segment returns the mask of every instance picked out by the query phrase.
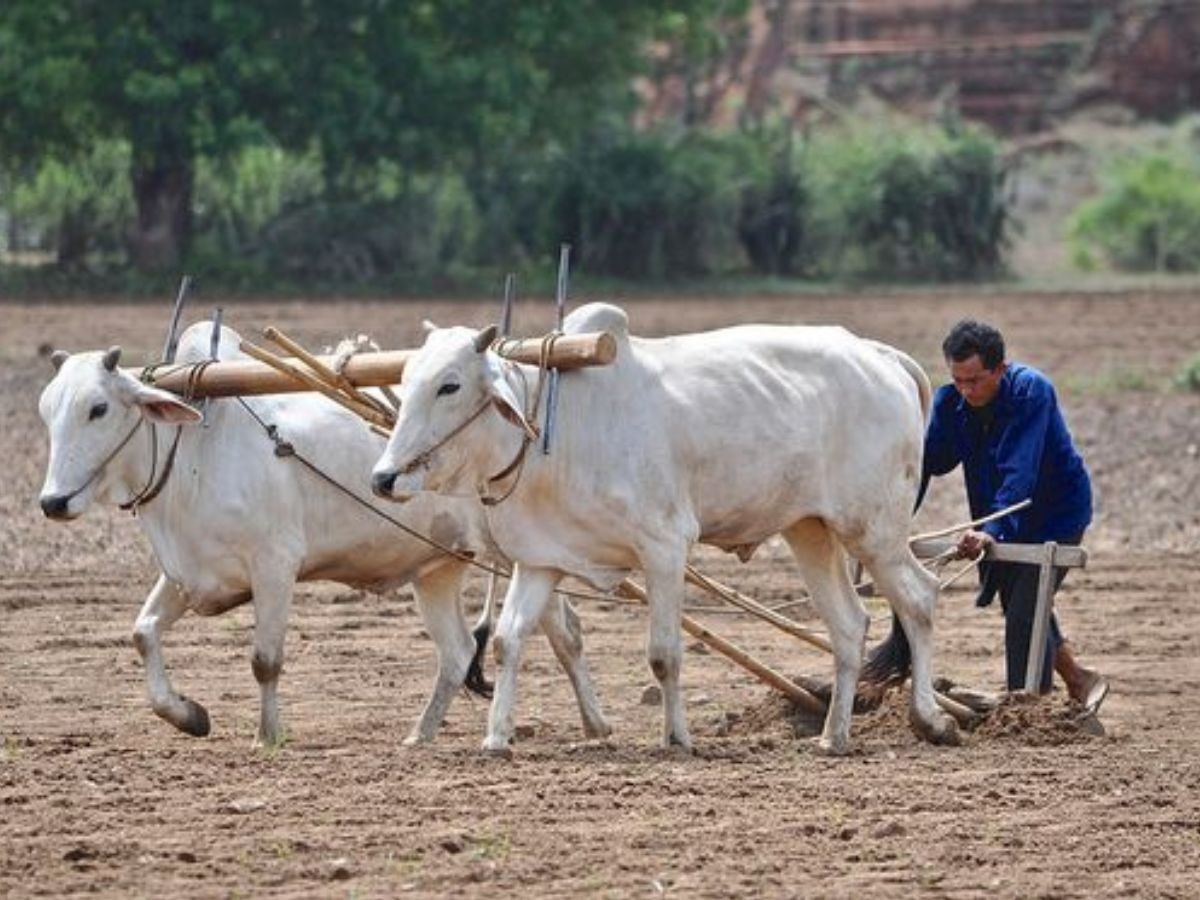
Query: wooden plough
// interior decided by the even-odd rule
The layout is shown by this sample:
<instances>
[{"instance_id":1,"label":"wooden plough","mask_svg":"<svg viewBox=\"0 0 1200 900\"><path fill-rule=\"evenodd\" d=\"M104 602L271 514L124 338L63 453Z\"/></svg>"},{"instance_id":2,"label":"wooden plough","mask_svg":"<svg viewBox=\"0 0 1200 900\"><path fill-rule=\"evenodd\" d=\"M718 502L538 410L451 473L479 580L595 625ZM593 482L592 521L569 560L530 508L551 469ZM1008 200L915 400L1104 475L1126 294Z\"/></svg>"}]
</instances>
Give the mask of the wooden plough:
<instances>
[{"instance_id":1,"label":"wooden plough","mask_svg":"<svg viewBox=\"0 0 1200 900\"><path fill-rule=\"evenodd\" d=\"M310 391L318 392L363 418L377 433L387 436L395 422L395 407L363 391L369 387L386 388L400 382L404 367L416 351L379 351L353 355L337 370L334 357L314 355L276 328L266 328L263 336L291 356L282 356L245 340L240 348L253 359L152 367L130 373L157 387L192 398L210 398ZM1088 555L1081 547L1049 545L992 545L983 559L1040 565L1041 569L1032 647L1044 643L1051 612L1053 568L1084 566ZM827 707L823 700L686 614L681 621L685 631L811 713L823 716ZM789 618L687 566L686 580L743 612L754 615L786 633L831 654L830 641ZM550 369L571 369L610 364L618 351L612 334L600 333L555 336L544 364ZM946 559L956 545L942 537L981 524L973 522L910 539L915 555L922 559ZM498 340L492 347L505 358L534 365L541 363L546 338ZM982 717L977 711L941 693L935 693L938 704L965 728L973 728ZM1041 682L1042 653L1030 653L1026 689ZM619 595L646 603L645 589L626 578L617 589ZM509 574L472 561L479 567L501 576ZM1029 502L994 514L1004 516Z\"/></svg>"}]
</instances>

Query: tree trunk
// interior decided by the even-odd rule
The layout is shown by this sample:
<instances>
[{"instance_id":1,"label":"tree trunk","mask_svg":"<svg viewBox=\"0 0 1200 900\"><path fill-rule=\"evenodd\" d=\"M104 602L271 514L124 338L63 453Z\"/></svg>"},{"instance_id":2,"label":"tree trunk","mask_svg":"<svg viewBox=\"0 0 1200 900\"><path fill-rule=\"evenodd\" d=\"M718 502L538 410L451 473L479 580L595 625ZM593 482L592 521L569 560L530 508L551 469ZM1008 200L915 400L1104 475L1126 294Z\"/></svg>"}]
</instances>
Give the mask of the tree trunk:
<instances>
[{"instance_id":1,"label":"tree trunk","mask_svg":"<svg viewBox=\"0 0 1200 900\"><path fill-rule=\"evenodd\" d=\"M132 173L132 182L137 208L137 219L128 236L131 257L137 269L144 272L160 272L178 269L191 237L194 172L189 161L157 161L146 167L135 167Z\"/></svg>"},{"instance_id":2,"label":"tree trunk","mask_svg":"<svg viewBox=\"0 0 1200 900\"><path fill-rule=\"evenodd\" d=\"M57 264L59 268L72 270L82 268L86 261L86 256L91 243L90 224L94 213L86 205L83 209L65 213L60 220L57 237Z\"/></svg>"}]
</instances>

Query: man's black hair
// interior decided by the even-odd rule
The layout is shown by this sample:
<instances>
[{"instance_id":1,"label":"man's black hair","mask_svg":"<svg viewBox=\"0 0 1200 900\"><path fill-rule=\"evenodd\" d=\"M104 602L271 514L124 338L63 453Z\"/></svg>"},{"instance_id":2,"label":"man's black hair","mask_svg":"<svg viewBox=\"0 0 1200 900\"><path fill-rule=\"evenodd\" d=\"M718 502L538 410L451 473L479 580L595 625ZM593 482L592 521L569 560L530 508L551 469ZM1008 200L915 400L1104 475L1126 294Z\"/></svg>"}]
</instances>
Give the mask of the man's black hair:
<instances>
[{"instance_id":1,"label":"man's black hair","mask_svg":"<svg viewBox=\"0 0 1200 900\"><path fill-rule=\"evenodd\" d=\"M1005 345L1001 333L992 326L970 319L964 319L953 327L943 342L942 349L945 358L956 362L962 362L977 354L984 368L992 371L1005 360Z\"/></svg>"}]
</instances>

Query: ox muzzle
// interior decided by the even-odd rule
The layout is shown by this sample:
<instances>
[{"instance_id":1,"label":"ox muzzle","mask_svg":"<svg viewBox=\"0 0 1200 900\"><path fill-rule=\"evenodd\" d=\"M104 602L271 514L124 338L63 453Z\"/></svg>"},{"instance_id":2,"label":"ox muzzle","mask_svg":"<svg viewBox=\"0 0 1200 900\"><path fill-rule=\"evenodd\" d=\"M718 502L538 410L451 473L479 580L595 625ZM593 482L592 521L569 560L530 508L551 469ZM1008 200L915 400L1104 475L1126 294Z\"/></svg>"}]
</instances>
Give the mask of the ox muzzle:
<instances>
[{"instance_id":1,"label":"ox muzzle","mask_svg":"<svg viewBox=\"0 0 1200 900\"><path fill-rule=\"evenodd\" d=\"M419 478L411 474L407 475L395 470L377 470L372 473L371 482L372 491L378 497L401 503L405 502L411 499L422 490Z\"/></svg>"},{"instance_id":2,"label":"ox muzzle","mask_svg":"<svg viewBox=\"0 0 1200 900\"><path fill-rule=\"evenodd\" d=\"M68 520L73 518L69 508L72 495L43 495L40 499L40 506L46 518L57 520Z\"/></svg>"}]
</instances>

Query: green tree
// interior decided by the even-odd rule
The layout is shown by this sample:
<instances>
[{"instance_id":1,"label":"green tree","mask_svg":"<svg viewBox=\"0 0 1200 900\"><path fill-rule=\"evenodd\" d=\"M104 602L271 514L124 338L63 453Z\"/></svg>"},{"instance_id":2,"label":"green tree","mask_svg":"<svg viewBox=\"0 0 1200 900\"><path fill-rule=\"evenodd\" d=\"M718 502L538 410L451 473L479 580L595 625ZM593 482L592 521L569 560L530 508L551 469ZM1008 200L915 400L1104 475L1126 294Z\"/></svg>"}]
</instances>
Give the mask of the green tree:
<instances>
[{"instance_id":1,"label":"green tree","mask_svg":"<svg viewBox=\"0 0 1200 900\"><path fill-rule=\"evenodd\" d=\"M41 163L48 156L77 160L99 139L125 140L131 149L130 182L137 213L128 246L133 260L144 271L177 266L191 236L197 159L225 159L246 144L269 139L298 152L317 146L331 192L351 191L357 175L385 157L414 172L486 163L490 155L519 150L575 131L631 98L630 78L643 58L646 40L677 24L679 16L710 14L716 0L578 0L572 3L531 3L520 0L258 0L249 4L235 0L121 0L5 0L0 6L0 167Z\"/></svg>"}]
</instances>

